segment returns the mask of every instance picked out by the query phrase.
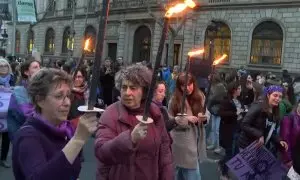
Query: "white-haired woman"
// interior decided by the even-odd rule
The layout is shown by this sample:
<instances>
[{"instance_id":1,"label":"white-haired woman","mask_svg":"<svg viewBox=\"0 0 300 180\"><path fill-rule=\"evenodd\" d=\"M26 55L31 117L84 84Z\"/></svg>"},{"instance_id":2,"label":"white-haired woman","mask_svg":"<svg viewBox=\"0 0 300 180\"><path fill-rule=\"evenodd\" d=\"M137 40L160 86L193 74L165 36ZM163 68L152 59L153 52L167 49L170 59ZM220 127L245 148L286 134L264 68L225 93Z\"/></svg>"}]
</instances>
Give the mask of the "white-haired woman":
<instances>
[{"instance_id":1,"label":"white-haired woman","mask_svg":"<svg viewBox=\"0 0 300 180\"><path fill-rule=\"evenodd\" d=\"M146 66L140 65L132 65L121 70L119 77L116 82L116 87L120 90L121 100L109 106L100 118L99 130L97 132L95 146L95 152L98 162L97 180L120 180L124 179L129 180L173 180L173 169L170 148L170 141L165 126L163 117L158 106L152 103L149 112L149 117L153 118L153 123L147 125L138 121L135 115L142 115L145 108L145 102L148 90L151 80L152 72Z\"/></svg>"},{"instance_id":2,"label":"white-haired woman","mask_svg":"<svg viewBox=\"0 0 300 180\"><path fill-rule=\"evenodd\" d=\"M9 101L11 93L10 87L13 82L12 79L12 72L11 67L7 60L3 58L0 58L0 94L1 98L0 103L3 105L0 111L0 131L2 135L1 150L1 158L0 165L6 168L9 168L10 166L6 161L9 149L10 143L6 123L7 125L7 113Z\"/></svg>"}]
</instances>

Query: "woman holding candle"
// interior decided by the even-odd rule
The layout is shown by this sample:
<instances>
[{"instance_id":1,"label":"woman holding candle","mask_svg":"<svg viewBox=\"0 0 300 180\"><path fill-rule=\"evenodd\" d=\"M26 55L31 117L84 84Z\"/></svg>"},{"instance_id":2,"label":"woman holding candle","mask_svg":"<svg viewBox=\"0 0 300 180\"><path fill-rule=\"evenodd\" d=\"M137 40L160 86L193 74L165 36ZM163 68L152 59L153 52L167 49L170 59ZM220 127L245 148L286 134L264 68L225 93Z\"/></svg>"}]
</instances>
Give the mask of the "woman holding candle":
<instances>
[{"instance_id":1,"label":"woman holding candle","mask_svg":"<svg viewBox=\"0 0 300 180\"><path fill-rule=\"evenodd\" d=\"M149 117L153 118L153 123L149 124L145 124L138 121L136 116L143 114L145 108L145 102L152 75L151 71L146 66L140 65L132 65L121 70L116 82L116 86L120 91L121 95L120 100L107 108L100 118L100 125L96 135L95 147L95 151L98 162L97 180L107 179L108 180L120 180L125 178L127 180L134 180L138 179L145 180L158 180L160 179L169 180L173 179L172 161L170 149L170 141L167 133L162 115L158 106L152 103L150 106Z\"/></svg>"},{"instance_id":2,"label":"woman holding candle","mask_svg":"<svg viewBox=\"0 0 300 180\"><path fill-rule=\"evenodd\" d=\"M180 73L177 78L175 91L170 101L169 107L169 111L170 115L175 116L179 123L176 128L171 131L171 136L173 140L172 148L174 161L176 168L176 180L200 180L201 178L199 166L199 159L202 160L206 157L205 130L201 124L208 119L209 115L203 115L204 109L205 96L197 87L195 79L191 74L187 74L188 76L188 80L186 84L185 79L185 73ZM178 116L181 112L181 103L185 86L187 86L187 92L186 97L185 110L186 116Z\"/></svg>"},{"instance_id":3,"label":"woman holding candle","mask_svg":"<svg viewBox=\"0 0 300 180\"><path fill-rule=\"evenodd\" d=\"M70 99L71 93L71 81L66 73L61 70L51 69L42 69L32 77L28 87L28 92L35 107L35 111L33 115L27 119L26 123L19 129L14 138L13 145L12 159L14 175L16 180L32 179L57 180L76 180L79 175L81 167L80 163L80 153L84 145L90 136L97 128L97 120L96 113L87 113L80 117L79 123L75 133L72 128L69 121L66 121L69 111L71 103Z\"/></svg>"},{"instance_id":4,"label":"woman holding candle","mask_svg":"<svg viewBox=\"0 0 300 180\"><path fill-rule=\"evenodd\" d=\"M288 144L284 141L277 135L277 131L279 126L280 119L279 114L279 102L282 100L283 90L282 86L272 85L265 88L265 92L264 99L253 104L251 106L241 123L241 134L239 138L239 146L242 150L255 141L257 141L258 145L261 146L265 145L276 157L277 154L277 149L288 151Z\"/></svg>"}]
</instances>

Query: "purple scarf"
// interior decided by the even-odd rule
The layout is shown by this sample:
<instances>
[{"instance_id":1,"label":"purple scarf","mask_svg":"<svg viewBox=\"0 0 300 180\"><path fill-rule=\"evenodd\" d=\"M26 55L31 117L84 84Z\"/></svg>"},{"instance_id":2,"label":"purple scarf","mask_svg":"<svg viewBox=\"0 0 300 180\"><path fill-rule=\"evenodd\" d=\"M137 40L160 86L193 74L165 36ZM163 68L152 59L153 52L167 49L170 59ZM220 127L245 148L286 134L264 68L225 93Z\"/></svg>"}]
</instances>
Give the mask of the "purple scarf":
<instances>
[{"instance_id":1,"label":"purple scarf","mask_svg":"<svg viewBox=\"0 0 300 180\"><path fill-rule=\"evenodd\" d=\"M58 134L63 136L67 136L69 139L73 137L74 133L74 131L69 121L64 121L59 125L57 127L52 124L38 113L35 112L33 115L34 119L36 119L40 121L48 127L52 131Z\"/></svg>"}]
</instances>

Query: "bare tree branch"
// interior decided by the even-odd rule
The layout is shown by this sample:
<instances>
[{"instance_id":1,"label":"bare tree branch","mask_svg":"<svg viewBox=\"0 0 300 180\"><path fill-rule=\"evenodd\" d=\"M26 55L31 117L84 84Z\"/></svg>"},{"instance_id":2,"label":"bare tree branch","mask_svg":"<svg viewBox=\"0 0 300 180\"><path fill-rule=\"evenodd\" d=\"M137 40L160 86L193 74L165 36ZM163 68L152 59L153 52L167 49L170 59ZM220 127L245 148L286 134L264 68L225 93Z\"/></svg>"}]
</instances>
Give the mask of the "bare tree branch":
<instances>
[{"instance_id":1,"label":"bare tree branch","mask_svg":"<svg viewBox=\"0 0 300 180\"><path fill-rule=\"evenodd\" d=\"M186 14L181 21L178 27L177 27L175 32L176 32L177 35L182 28L186 22L188 18L188 17Z\"/></svg>"}]
</instances>

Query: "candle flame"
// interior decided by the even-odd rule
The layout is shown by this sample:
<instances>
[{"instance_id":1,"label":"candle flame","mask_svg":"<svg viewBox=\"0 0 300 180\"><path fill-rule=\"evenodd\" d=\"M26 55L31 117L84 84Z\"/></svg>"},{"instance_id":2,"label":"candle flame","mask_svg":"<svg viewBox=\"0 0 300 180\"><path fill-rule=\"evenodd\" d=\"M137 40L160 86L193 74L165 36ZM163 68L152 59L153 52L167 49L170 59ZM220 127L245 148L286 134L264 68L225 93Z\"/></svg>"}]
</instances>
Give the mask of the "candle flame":
<instances>
[{"instance_id":1,"label":"candle flame","mask_svg":"<svg viewBox=\"0 0 300 180\"><path fill-rule=\"evenodd\" d=\"M89 47L90 39L89 37L85 42L84 49L86 51L90 51Z\"/></svg>"},{"instance_id":2,"label":"candle flame","mask_svg":"<svg viewBox=\"0 0 300 180\"><path fill-rule=\"evenodd\" d=\"M199 55L204 53L204 49L200 49L196 50L188 52L188 56L191 57Z\"/></svg>"},{"instance_id":3,"label":"candle flame","mask_svg":"<svg viewBox=\"0 0 300 180\"><path fill-rule=\"evenodd\" d=\"M213 65L217 65L221 62L226 58L227 58L227 54L223 54L223 56L218 59L216 59L213 63Z\"/></svg>"},{"instance_id":4,"label":"candle flame","mask_svg":"<svg viewBox=\"0 0 300 180\"><path fill-rule=\"evenodd\" d=\"M194 9L192 8L196 7L196 3L192 0L185 0L184 3L179 3L169 8L165 15L165 17L166 17L170 18L173 14L177 14L183 11L187 8L189 8Z\"/></svg>"}]
</instances>

